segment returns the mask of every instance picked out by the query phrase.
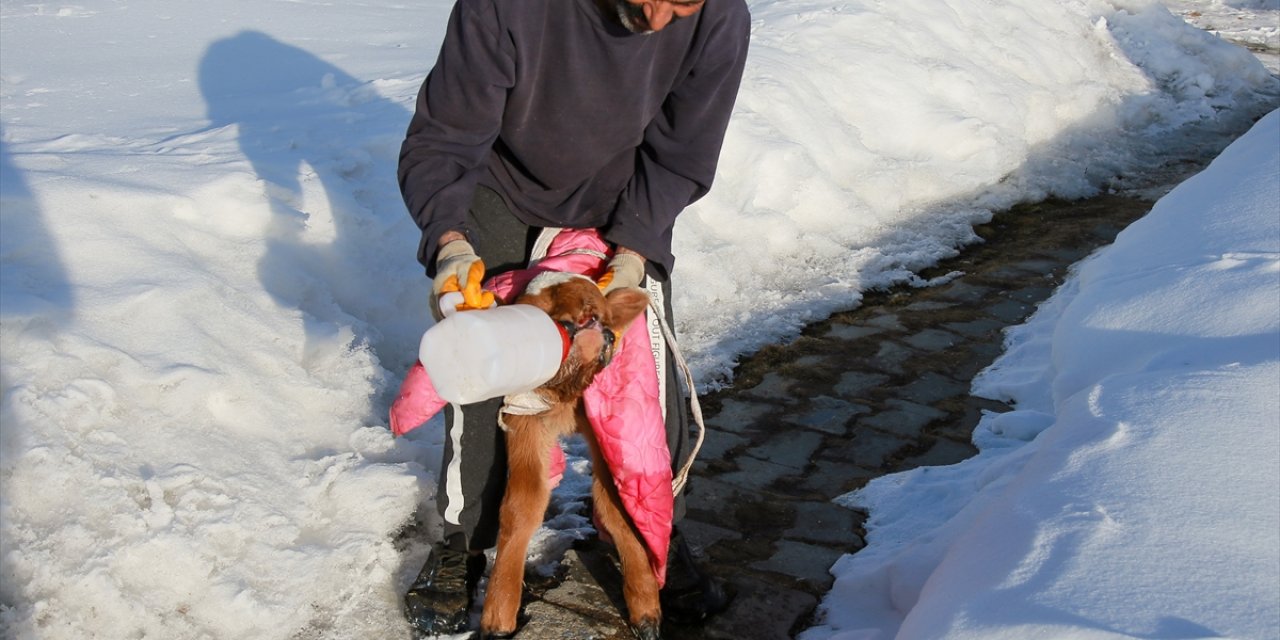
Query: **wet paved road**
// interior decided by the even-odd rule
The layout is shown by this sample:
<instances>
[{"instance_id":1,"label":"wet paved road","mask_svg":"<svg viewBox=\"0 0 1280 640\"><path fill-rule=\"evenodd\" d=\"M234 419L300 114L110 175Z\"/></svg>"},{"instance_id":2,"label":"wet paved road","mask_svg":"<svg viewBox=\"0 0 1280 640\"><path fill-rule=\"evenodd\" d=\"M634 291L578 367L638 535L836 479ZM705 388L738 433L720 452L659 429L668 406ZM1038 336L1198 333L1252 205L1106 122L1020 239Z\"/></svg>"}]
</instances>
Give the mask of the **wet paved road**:
<instances>
[{"instance_id":1,"label":"wet paved road","mask_svg":"<svg viewBox=\"0 0 1280 640\"><path fill-rule=\"evenodd\" d=\"M968 396L971 379L1002 352L1003 328L1022 323L1063 281L1070 266L1113 239L1120 230L1150 210L1151 202L1105 195L1088 201L1040 203L997 215L992 222L976 229L986 241L919 275L927 279L956 271L964 275L930 288L904 288L868 294L859 307L808 327L792 344L768 347L741 362L732 387L701 398L709 432L690 483L689 515L680 525L708 570L728 580L739 592L730 610L701 626L663 628L668 640L780 640L810 625L816 606L834 581L828 570L840 556L862 548L864 514L834 504L831 499L863 486L871 478L920 466L953 464L977 453L968 440L982 412L1009 410L1004 404ZM566 555L564 581L549 585L529 585L532 593L525 610L529 620L517 640L632 639L621 616L617 573L606 548L590 541Z\"/></svg>"}]
</instances>

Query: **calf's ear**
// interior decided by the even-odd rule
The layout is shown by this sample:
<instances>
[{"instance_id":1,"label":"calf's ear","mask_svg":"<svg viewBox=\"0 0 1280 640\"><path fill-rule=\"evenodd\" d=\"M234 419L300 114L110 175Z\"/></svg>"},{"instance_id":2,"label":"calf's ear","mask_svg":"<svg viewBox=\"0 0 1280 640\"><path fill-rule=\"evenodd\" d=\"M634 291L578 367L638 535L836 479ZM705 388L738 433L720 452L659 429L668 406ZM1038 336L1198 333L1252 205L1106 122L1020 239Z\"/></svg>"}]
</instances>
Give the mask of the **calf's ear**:
<instances>
[{"instance_id":1,"label":"calf's ear","mask_svg":"<svg viewBox=\"0 0 1280 640\"><path fill-rule=\"evenodd\" d=\"M610 314L610 328L620 334L625 332L630 323L644 311L649 302L649 297L643 290L636 288L621 288L610 292L606 298Z\"/></svg>"}]
</instances>

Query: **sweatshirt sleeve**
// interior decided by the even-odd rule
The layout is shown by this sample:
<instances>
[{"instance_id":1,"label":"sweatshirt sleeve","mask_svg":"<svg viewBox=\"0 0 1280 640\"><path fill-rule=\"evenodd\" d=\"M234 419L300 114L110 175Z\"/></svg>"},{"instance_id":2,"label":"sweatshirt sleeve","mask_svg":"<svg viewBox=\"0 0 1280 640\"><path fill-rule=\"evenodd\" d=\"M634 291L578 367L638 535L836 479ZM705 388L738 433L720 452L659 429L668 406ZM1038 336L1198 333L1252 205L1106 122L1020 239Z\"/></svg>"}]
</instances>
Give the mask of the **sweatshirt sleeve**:
<instances>
[{"instance_id":1,"label":"sweatshirt sleeve","mask_svg":"<svg viewBox=\"0 0 1280 640\"><path fill-rule=\"evenodd\" d=\"M417 257L432 277L438 238L449 229L469 234L465 217L488 154L498 136L507 92L514 84L514 57L509 42L503 39L492 0L460 0L453 8L437 62L422 85L400 154L397 177L407 209L422 233Z\"/></svg>"},{"instance_id":2,"label":"sweatshirt sleeve","mask_svg":"<svg viewBox=\"0 0 1280 640\"><path fill-rule=\"evenodd\" d=\"M605 236L610 242L641 252L665 280L675 264L671 250L672 232L678 213L710 191L721 148L742 77L749 44L750 17L744 4L740 11L731 12L707 41L700 58L667 98L659 114L646 130L635 160L636 171L621 195Z\"/></svg>"}]
</instances>

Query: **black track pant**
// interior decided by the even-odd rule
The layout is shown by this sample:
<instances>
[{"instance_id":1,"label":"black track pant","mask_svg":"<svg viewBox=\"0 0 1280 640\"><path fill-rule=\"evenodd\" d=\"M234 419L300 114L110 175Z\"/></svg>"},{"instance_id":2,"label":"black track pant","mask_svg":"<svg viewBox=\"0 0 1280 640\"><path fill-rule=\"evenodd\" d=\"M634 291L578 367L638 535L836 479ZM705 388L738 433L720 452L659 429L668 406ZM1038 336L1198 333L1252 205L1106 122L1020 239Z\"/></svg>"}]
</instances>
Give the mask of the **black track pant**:
<instances>
[{"instance_id":1,"label":"black track pant","mask_svg":"<svg viewBox=\"0 0 1280 640\"><path fill-rule=\"evenodd\" d=\"M439 512L443 519L445 539L455 546L465 541L466 548L476 550L496 546L499 511L506 484L506 454L504 437L497 423L502 397L467 405L449 405L445 410L446 437L437 501ZM472 231L470 242L485 263L487 276L526 267L530 251L542 229L528 226L512 215L499 195L480 186L469 211L469 221ZM666 355L666 425L668 446L672 454L674 471L682 464L691 448L687 401L669 351ZM663 281L664 314L669 326L673 326L670 281ZM683 495L677 495L675 503L675 521L682 519L685 510Z\"/></svg>"}]
</instances>

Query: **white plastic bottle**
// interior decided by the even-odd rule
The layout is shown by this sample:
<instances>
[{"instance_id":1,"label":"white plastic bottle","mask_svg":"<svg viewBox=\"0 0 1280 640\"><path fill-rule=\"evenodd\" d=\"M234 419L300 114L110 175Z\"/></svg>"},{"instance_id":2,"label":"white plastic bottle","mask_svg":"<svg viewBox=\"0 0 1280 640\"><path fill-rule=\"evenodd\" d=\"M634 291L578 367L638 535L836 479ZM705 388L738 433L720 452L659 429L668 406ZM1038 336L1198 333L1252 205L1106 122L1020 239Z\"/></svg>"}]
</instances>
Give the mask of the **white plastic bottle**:
<instances>
[{"instance_id":1,"label":"white plastic bottle","mask_svg":"<svg viewBox=\"0 0 1280 640\"><path fill-rule=\"evenodd\" d=\"M532 305L517 304L453 313L454 303L445 296L441 300L442 310L448 308L443 319L425 332L420 344L419 356L439 396L447 401L464 404L531 390L551 379L558 370L568 350L569 340L567 333L542 310Z\"/></svg>"}]
</instances>

